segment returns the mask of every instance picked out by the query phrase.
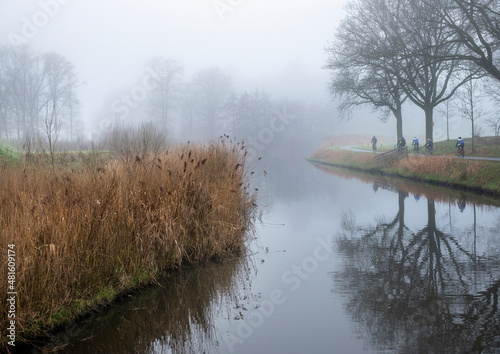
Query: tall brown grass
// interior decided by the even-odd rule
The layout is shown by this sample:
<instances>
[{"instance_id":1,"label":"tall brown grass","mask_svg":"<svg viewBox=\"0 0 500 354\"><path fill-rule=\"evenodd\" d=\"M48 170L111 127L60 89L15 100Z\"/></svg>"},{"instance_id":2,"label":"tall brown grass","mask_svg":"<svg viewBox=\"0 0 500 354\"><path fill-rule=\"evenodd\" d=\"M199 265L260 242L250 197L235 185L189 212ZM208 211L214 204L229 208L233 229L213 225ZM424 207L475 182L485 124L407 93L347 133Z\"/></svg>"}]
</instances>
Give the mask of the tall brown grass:
<instances>
[{"instance_id":1,"label":"tall brown grass","mask_svg":"<svg viewBox=\"0 0 500 354\"><path fill-rule=\"evenodd\" d=\"M15 244L16 255L17 330L28 335L36 334L40 324L50 325L76 314L86 306L93 305L91 299L97 300L152 279L161 272L178 267L184 262L196 263L233 256L244 250L247 230L252 227L255 204L245 171L244 149L239 145L223 142L207 146L182 145L156 157L143 156L127 163L114 160L105 164L98 164L90 158L87 164L65 169L36 168L13 166L4 168L0 175L0 331L6 334L7 322L7 244Z\"/></svg>"},{"instance_id":2,"label":"tall brown grass","mask_svg":"<svg viewBox=\"0 0 500 354\"><path fill-rule=\"evenodd\" d=\"M457 159L452 156L441 156L437 157L427 156L423 157L419 156L408 156L410 157L398 161L395 165L395 167L407 172L422 175L433 175L443 177L454 180L464 180L479 173L485 166L485 162L479 161L472 161L461 159Z\"/></svg>"}]
</instances>

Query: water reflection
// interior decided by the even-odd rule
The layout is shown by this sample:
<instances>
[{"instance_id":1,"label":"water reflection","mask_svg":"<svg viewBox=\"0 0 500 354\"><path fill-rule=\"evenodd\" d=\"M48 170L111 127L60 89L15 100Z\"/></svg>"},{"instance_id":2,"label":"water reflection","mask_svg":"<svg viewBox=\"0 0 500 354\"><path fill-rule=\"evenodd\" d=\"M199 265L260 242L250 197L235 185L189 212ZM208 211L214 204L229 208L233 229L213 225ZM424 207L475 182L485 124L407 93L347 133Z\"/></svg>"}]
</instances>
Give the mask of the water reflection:
<instances>
[{"instance_id":1,"label":"water reflection","mask_svg":"<svg viewBox=\"0 0 500 354\"><path fill-rule=\"evenodd\" d=\"M218 352L219 344L214 321L220 316L224 316L225 308L224 303L239 302L237 292L241 292L241 284L245 284L249 265L244 258L221 265L214 264L192 269L185 269L181 272L161 281L161 285L137 295L133 298L117 304L79 333L78 338L61 352L74 353L89 353L96 352L119 353L189 353Z\"/></svg>"},{"instance_id":2,"label":"water reflection","mask_svg":"<svg viewBox=\"0 0 500 354\"><path fill-rule=\"evenodd\" d=\"M432 189L425 190L420 186L413 186L414 198L409 198L413 187L403 189L388 180L372 181L374 191L381 189L394 191L397 195L397 213L392 216L386 213L372 224L357 223L355 213L351 211L344 212L340 233L336 241L337 251L343 260L340 270L332 272L335 291L340 292L345 302L345 307L359 334L371 350L395 350L402 353L424 353L435 352L458 353L490 352L495 348L500 348L500 320L498 310L498 291L500 284L500 253L497 246L492 248L491 244L497 244L498 228L478 226L477 214L478 208L474 199L485 197L462 194L456 199ZM425 217L419 224L413 220L410 226L404 219L425 206L426 210ZM472 215L469 220L464 220L465 208L469 208ZM494 226L498 219L498 213L496 218L488 218L484 221ZM458 212L453 214L451 210L452 205ZM447 218L440 215L447 212Z\"/></svg>"}]
</instances>

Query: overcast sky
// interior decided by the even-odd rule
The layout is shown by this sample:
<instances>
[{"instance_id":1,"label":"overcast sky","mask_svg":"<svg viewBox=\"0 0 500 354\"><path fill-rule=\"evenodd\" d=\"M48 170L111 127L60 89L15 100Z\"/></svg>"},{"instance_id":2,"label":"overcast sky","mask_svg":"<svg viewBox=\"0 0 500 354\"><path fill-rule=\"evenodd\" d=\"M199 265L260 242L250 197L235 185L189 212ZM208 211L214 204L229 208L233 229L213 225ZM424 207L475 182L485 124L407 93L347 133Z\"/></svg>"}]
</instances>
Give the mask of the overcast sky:
<instances>
[{"instance_id":1,"label":"overcast sky","mask_svg":"<svg viewBox=\"0 0 500 354\"><path fill-rule=\"evenodd\" d=\"M327 60L323 48L331 38L343 14L344 0L165 0L3 0L0 6L0 26L1 42L25 41L41 52L54 51L62 55L75 64L80 79L87 84L80 89L84 118L92 118L103 108L98 106L99 99L124 91L140 78L145 62L153 56L161 56L177 60L185 66L188 77L193 72L213 66L218 66L230 73L237 83L247 83L249 91L257 85L273 94L281 80L289 90L294 81L286 82L288 73L293 70L301 77L308 77L315 87L308 87L312 95L324 94L329 73L321 68Z\"/></svg>"}]
</instances>

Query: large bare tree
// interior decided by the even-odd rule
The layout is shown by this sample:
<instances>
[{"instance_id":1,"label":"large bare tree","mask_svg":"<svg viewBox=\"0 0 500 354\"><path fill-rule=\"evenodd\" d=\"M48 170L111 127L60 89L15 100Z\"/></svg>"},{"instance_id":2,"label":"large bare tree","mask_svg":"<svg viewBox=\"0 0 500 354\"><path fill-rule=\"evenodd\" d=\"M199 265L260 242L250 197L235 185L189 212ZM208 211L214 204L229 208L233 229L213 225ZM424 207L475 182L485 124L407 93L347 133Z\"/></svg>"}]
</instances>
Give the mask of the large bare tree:
<instances>
[{"instance_id":1,"label":"large bare tree","mask_svg":"<svg viewBox=\"0 0 500 354\"><path fill-rule=\"evenodd\" d=\"M469 61L474 63L496 79L500 81L500 59L499 55L500 43L500 2L497 0L453 0L451 6L438 13L449 31L451 40L460 42L462 46L460 51L452 55L447 56L440 59L446 59L453 60L457 59ZM434 4L434 0L423 0L431 6Z\"/></svg>"},{"instance_id":2,"label":"large bare tree","mask_svg":"<svg viewBox=\"0 0 500 354\"><path fill-rule=\"evenodd\" d=\"M457 76L464 69L459 59L452 59L444 61L434 59L442 57L451 57L460 51L461 46L459 42L451 40L450 34L442 24L440 13L450 7L452 0L434 0L432 6L419 0L401 0L397 2L404 4L402 14L397 19L401 30L399 35L400 43L398 50L402 62L403 74L402 81L403 89L413 103L422 109L425 114L426 139L433 139L434 116L434 109L440 104L450 99L462 85L477 73L472 72L470 76Z\"/></svg>"},{"instance_id":3,"label":"large bare tree","mask_svg":"<svg viewBox=\"0 0 500 354\"><path fill-rule=\"evenodd\" d=\"M327 46L326 51L329 55L325 68L331 70L330 93L340 99L339 107L343 117L348 117L353 108L364 105L370 105L376 110L383 110L382 120L385 120L391 112L396 119L397 137L400 138L403 134L402 106L407 97L401 87L401 62L397 55L398 37L394 35L397 25L395 19L387 20L389 2L381 1L359 0L347 4L347 16L342 22L337 31L334 41ZM400 10L396 8L396 13Z\"/></svg>"},{"instance_id":4,"label":"large bare tree","mask_svg":"<svg viewBox=\"0 0 500 354\"><path fill-rule=\"evenodd\" d=\"M340 45L331 46L330 50L333 54L328 66L336 71L331 88L334 93L346 95L346 99L343 104L348 107L362 103L370 103L377 107L385 107L392 110L404 101L404 94L425 113L426 138L433 139L433 115L435 107L451 98L459 87L470 78L459 78L456 74L462 70L460 59L436 60L436 58L450 58L460 52L461 43L454 39L443 23L440 12L449 9L454 0L434 0L432 5L419 0L357 0L351 7L351 13L339 31L337 41ZM398 138L403 133L398 129Z\"/></svg>"}]
</instances>

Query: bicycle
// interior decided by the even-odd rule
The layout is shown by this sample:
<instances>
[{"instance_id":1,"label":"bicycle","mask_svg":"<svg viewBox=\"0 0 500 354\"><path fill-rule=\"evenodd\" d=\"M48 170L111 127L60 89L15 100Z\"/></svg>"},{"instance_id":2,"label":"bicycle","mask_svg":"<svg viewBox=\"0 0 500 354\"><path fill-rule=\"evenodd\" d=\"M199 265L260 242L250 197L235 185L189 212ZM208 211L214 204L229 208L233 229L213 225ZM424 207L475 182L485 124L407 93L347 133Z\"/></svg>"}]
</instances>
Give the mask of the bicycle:
<instances>
[{"instance_id":1,"label":"bicycle","mask_svg":"<svg viewBox=\"0 0 500 354\"><path fill-rule=\"evenodd\" d=\"M458 145L457 148L457 156L461 157L463 158L465 154L464 151L464 146L462 145Z\"/></svg>"},{"instance_id":2,"label":"bicycle","mask_svg":"<svg viewBox=\"0 0 500 354\"><path fill-rule=\"evenodd\" d=\"M419 154L419 146L418 144L414 144L413 147L413 149L414 153Z\"/></svg>"},{"instance_id":3,"label":"bicycle","mask_svg":"<svg viewBox=\"0 0 500 354\"><path fill-rule=\"evenodd\" d=\"M433 143L431 139L427 139L425 146L426 146L426 152L430 155L434 154L433 153Z\"/></svg>"},{"instance_id":4,"label":"bicycle","mask_svg":"<svg viewBox=\"0 0 500 354\"><path fill-rule=\"evenodd\" d=\"M375 152L377 151L376 145L375 141L373 144L372 142L372 151Z\"/></svg>"}]
</instances>

